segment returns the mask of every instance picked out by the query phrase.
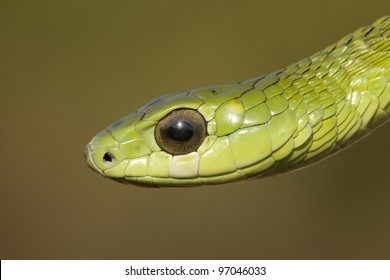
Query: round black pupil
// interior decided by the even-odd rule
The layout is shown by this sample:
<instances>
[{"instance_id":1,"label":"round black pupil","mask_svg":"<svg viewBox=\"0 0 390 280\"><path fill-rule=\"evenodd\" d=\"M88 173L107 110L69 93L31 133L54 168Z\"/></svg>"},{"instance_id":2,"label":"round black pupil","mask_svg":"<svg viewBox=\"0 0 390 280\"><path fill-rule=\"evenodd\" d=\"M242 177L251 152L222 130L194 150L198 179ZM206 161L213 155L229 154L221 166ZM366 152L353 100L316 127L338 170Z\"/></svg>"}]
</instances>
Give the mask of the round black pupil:
<instances>
[{"instance_id":1,"label":"round black pupil","mask_svg":"<svg viewBox=\"0 0 390 280\"><path fill-rule=\"evenodd\" d=\"M187 141L191 139L193 135L193 129L192 125L188 122L183 120L179 120L171 125L168 129L168 134L170 138L174 140L179 142L183 142Z\"/></svg>"}]
</instances>

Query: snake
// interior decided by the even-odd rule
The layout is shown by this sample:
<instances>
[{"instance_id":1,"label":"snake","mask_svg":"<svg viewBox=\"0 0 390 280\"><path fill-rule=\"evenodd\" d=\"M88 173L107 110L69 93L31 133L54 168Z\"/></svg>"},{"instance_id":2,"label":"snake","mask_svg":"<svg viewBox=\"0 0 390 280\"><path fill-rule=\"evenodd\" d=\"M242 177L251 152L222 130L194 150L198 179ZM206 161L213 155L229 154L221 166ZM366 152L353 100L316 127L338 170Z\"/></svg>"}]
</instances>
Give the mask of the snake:
<instances>
[{"instance_id":1,"label":"snake","mask_svg":"<svg viewBox=\"0 0 390 280\"><path fill-rule=\"evenodd\" d=\"M115 122L97 134L84 148L84 157L89 167L103 176L119 182L148 187L191 186L221 184L267 177L302 168L334 154L366 136L375 129L389 121L390 111L390 16L384 16L370 25L362 27L321 51L287 67L269 74L234 84L200 88L177 94L164 95L153 100L132 113Z\"/></svg>"}]
</instances>

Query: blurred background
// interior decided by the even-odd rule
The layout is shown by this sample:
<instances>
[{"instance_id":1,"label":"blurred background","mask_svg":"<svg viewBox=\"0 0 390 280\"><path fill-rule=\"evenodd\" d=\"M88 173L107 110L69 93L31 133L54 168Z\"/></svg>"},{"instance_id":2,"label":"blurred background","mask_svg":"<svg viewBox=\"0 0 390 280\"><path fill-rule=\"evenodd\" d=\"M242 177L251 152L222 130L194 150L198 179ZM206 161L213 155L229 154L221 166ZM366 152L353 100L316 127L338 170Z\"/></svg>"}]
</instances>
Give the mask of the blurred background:
<instances>
[{"instance_id":1,"label":"blurred background","mask_svg":"<svg viewBox=\"0 0 390 280\"><path fill-rule=\"evenodd\" d=\"M194 188L148 189L122 184L106 179L91 171L84 162L83 148L97 132L151 100L163 94L182 92L193 88L237 82L272 72L320 50L361 26L365 25L390 12L389 0L351 1L185 1L181 0L147 1L143 0L119 1L0 1L0 122L1 127L0 184L0 259L390 259L390 186L389 182L390 128L387 124L362 141L341 153L306 169L281 176L252 182Z\"/></svg>"}]
</instances>

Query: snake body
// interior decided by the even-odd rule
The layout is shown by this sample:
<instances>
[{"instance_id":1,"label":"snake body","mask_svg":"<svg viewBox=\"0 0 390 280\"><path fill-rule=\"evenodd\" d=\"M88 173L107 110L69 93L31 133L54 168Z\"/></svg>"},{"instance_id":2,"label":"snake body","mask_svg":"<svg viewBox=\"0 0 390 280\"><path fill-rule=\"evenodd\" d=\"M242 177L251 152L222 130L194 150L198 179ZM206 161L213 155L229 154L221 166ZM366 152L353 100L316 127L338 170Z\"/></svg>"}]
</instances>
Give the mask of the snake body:
<instances>
[{"instance_id":1,"label":"snake body","mask_svg":"<svg viewBox=\"0 0 390 280\"><path fill-rule=\"evenodd\" d=\"M216 184L277 174L302 167L335 153L389 120L390 110L390 16L379 19L371 25L361 28L320 52L276 72L233 85L216 86L192 90L185 93L165 96L156 99L116 122L95 136L85 148L85 158L90 167L104 176L120 181L146 186L179 186Z\"/></svg>"}]
</instances>

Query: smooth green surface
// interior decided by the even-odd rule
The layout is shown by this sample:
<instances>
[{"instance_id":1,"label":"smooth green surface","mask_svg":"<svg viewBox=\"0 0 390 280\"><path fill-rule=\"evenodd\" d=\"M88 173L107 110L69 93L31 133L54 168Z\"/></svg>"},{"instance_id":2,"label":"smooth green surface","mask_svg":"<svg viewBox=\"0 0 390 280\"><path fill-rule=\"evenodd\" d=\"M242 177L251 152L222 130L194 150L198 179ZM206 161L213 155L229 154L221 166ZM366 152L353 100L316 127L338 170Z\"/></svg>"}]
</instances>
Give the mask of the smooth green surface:
<instances>
[{"instance_id":1,"label":"smooth green surface","mask_svg":"<svg viewBox=\"0 0 390 280\"><path fill-rule=\"evenodd\" d=\"M390 87L390 17L382 17L370 25L361 28L320 52L271 74L236 84L191 90L184 93L159 97L108 128L109 137L105 134L99 134L85 150L87 163L100 174L113 178L120 178L125 182L156 186L180 186L228 183L232 181L282 173L296 169L324 158L351 144L382 124L389 121ZM169 150L155 140L156 124L174 110L185 108L198 111L199 118L207 122L207 135L196 149L188 151L183 155L171 157ZM146 171L140 176L132 175L130 161L144 156L148 158L143 167ZM122 137L133 127L138 134L132 137ZM114 159L107 163L104 157L109 155ZM272 157L272 161L267 161L263 164L264 159ZM159 136L159 142L165 141Z\"/></svg>"}]
</instances>

